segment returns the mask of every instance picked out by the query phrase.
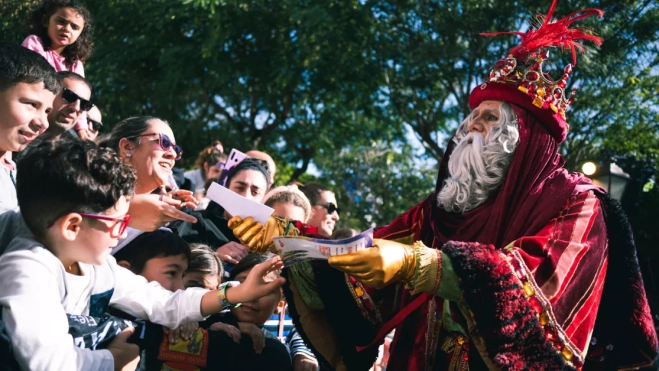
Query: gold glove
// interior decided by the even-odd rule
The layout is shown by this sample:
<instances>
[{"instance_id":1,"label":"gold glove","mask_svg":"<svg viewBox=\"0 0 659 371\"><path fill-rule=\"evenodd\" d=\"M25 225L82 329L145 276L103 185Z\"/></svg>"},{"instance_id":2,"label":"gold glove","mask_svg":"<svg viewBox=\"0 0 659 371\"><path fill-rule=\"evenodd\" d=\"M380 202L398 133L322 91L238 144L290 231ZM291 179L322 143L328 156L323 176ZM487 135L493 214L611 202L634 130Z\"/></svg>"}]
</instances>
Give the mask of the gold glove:
<instances>
[{"instance_id":1,"label":"gold glove","mask_svg":"<svg viewBox=\"0 0 659 371\"><path fill-rule=\"evenodd\" d=\"M379 239L373 240L373 247L365 249L348 254L335 256L331 256L328 261L331 266L349 274L367 286L379 289L393 282L402 281L408 283L413 281L416 267L416 256L414 247L387 240Z\"/></svg>"},{"instance_id":2,"label":"gold glove","mask_svg":"<svg viewBox=\"0 0 659 371\"><path fill-rule=\"evenodd\" d=\"M251 217L244 219L238 216L231 218L228 222L228 227L232 230L234 234L251 252L264 253L270 251L275 251L274 244L272 238L282 236L299 235L299 231L289 220L281 218L273 214L264 225L256 221Z\"/></svg>"}]
</instances>

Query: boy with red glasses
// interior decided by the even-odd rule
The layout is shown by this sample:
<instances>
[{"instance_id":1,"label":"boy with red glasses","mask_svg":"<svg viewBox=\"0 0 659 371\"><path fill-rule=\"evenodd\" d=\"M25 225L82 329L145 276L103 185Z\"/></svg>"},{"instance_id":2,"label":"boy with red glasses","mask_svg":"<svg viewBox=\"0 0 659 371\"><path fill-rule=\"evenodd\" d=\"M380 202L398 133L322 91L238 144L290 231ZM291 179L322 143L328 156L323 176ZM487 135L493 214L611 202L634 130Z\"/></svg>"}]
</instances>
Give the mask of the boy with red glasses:
<instances>
[{"instance_id":1,"label":"boy with red glasses","mask_svg":"<svg viewBox=\"0 0 659 371\"><path fill-rule=\"evenodd\" d=\"M18 163L17 196L23 217L34 237L21 236L14 239L0 259L0 307L7 334L11 340L14 358L22 369L39 370L113 370L137 365L139 348L126 342L133 330L129 328L116 336L106 349L85 349L69 335L71 321L78 316L102 316L109 307L115 307L136 317L173 328L183 323L203 320L207 316L279 290L283 279L267 283L262 278L270 272L281 268L281 259L275 258L263 263L242 284L228 283L217 290L191 289L174 293L119 266L109 253L124 233L129 220L127 213L134 188L135 176L132 169L121 161L113 151L99 148L91 142L59 140L40 144L25 154Z\"/></svg>"}]
</instances>

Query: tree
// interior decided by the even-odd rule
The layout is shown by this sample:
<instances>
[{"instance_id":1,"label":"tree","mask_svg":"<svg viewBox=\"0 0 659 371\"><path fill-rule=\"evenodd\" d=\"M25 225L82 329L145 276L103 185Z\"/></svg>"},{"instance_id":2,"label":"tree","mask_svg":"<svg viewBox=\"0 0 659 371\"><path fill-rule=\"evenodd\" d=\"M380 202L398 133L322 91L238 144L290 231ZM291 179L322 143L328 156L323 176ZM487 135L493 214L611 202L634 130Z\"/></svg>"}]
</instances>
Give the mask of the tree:
<instances>
[{"instance_id":1,"label":"tree","mask_svg":"<svg viewBox=\"0 0 659 371\"><path fill-rule=\"evenodd\" d=\"M385 223L430 192L436 173L430 170L442 156L446 139L469 112L467 101L471 89L483 80L491 66L519 41L513 36L482 37L478 33L524 29L534 13L545 14L551 1L511 0L448 0L426 1L398 0L301 1L283 0L111 0L86 2L93 13L96 49L85 68L94 88L93 100L101 108L107 128L125 117L144 114L155 115L170 120L178 142L186 149L181 165L190 167L197 152L217 138L228 148L247 150L255 147L272 153L281 170L276 182L310 178L308 170L315 166L320 180L336 186L345 214L345 225L365 226L375 223ZM606 13L604 20L589 19L582 23L604 37L605 44L581 57L569 86L580 90L568 116L571 130L562 150L573 170L584 160L611 155L632 155L642 160L655 161L659 152L658 115L658 42L659 6L651 0L596 0L560 1L555 15L560 16L580 7L601 7ZM0 31L5 39L20 43L26 35L20 24L38 0L0 2ZM569 53L552 53L550 72L562 67L571 59ZM424 154L413 151L406 134L410 128L424 146Z\"/></svg>"},{"instance_id":2,"label":"tree","mask_svg":"<svg viewBox=\"0 0 659 371\"><path fill-rule=\"evenodd\" d=\"M482 37L478 33L529 28L530 14L546 14L550 1L518 1L450 0L434 2L424 1L389 0L368 2L377 20L376 33L376 55L384 71L386 83L380 92L388 97L386 107L390 115L395 116L412 128L430 156L440 160L444 146L437 144L452 133L459 121L469 113L468 100L471 89L484 80L491 66L519 41L515 36ZM571 130L562 150L571 168L590 156L602 145L618 149L620 140L606 132L614 127L616 132L646 130L657 133L654 117L659 97L656 93L659 57L656 41L658 37L659 5L649 0L621 2L613 0L559 2L554 16L561 17L576 9L596 6L605 10L605 17L601 22L594 19L585 20L579 25L590 27L606 41L600 50L588 47L590 53L581 56L568 88L579 87L579 94L568 115ZM569 63L570 53L554 53L551 58L555 70ZM624 144L634 146L633 139ZM632 139L631 133L622 139Z\"/></svg>"},{"instance_id":3,"label":"tree","mask_svg":"<svg viewBox=\"0 0 659 371\"><path fill-rule=\"evenodd\" d=\"M427 163L416 160L410 145L401 141L393 145L375 141L370 144L355 148L346 148L336 153L333 161L318 161L323 170L322 180L332 184L337 193L337 201L346 212L341 214L340 224L363 230L372 227L386 225L402 212L420 202L434 190L436 169Z\"/></svg>"}]
</instances>

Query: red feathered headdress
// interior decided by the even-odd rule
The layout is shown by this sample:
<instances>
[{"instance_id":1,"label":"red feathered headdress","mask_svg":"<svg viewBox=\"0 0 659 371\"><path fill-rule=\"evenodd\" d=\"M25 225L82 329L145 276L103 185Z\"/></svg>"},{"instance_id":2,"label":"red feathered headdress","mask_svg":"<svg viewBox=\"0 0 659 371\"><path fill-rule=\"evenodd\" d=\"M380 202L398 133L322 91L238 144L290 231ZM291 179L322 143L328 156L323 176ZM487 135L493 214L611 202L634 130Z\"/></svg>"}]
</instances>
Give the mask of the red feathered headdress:
<instances>
[{"instance_id":1,"label":"red feathered headdress","mask_svg":"<svg viewBox=\"0 0 659 371\"><path fill-rule=\"evenodd\" d=\"M503 100L520 106L530 111L545 124L551 134L560 143L567 137L568 125L565 119L565 112L574 99L575 89L568 99L565 94L567 80L572 72L572 64L566 65L562 78L556 82L542 70L542 63L549 57L548 48L555 47L572 50L572 62L576 66L576 50L585 51L579 40L588 40L600 46L603 39L591 34L589 30L568 27L573 23L594 15L602 17L603 11L599 9L586 9L575 12L559 20L552 20L557 0L553 0L547 16L538 15L539 26L526 32L497 32L480 34L486 36L494 36L504 34L515 34L521 37L521 43L512 49L507 57L499 60L491 71L488 81L475 88L471 93L469 103L472 110L485 100Z\"/></svg>"}]
</instances>

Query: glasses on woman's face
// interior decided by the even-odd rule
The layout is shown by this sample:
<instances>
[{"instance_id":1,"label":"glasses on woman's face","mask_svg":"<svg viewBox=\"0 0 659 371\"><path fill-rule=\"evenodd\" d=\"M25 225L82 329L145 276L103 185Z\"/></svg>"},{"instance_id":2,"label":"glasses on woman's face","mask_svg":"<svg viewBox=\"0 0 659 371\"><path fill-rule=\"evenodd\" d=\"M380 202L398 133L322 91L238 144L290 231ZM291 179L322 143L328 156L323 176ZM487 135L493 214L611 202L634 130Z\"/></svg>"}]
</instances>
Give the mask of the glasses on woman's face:
<instances>
[{"instance_id":1,"label":"glasses on woman's face","mask_svg":"<svg viewBox=\"0 0 659 371\"><path fill-rule=\"evenodd\" d=\"M138 138L148 136L159 135L159 140L158 138L159 146L165 151L169 151L170 148L173 148L176 154L175 160L180 160L182 156L183 152L181 147L172 143L171 139L167 135L160 133L151 133L147 134L144 134L127 137L125 139Z\"/></svg>"},{"instance_id":2,"label":"glasses on woman's face","mask_svg":"<svg viewBox=\"0 0 659 371\"><path fill-rule=\"evenodd\" d=\"M335 205L334 203L330 202L316 202L318 203L314 203L314 205L320 206L325 208L327 210L328 214L332 214L335 212L336 212L338 216L340 213L340 208Z\"/></svg>"},{"instance_id":3,"label":"glasses on woman's face","mask_svg":"<svg viewBox=\"0 0 659 371\"><path fill-rule=\"evenodd\" d=\"M93 132L98 132L103 125L102 122L94 120L88 117L87 120L87 122L90 126Z\"/></svg>"},{"instance_id":4,"label":"glasses on woman's face","mask_svg":"<svg viewBox=\"0 0 659 371\"><path fill-rule=\"evenodd\" d=\"M63 88L62 93L62 98L65 102L69 103L73 103L78 100L80 101L80 109L83 111L89 111L95 105L90 101L82 98L74 92L66 88Z\"/></svg>"},{"instance_id":5,"label":"glasses on woman's face","mask_svg":"<svg viewBox=\"0 0 659 371\"><path fill-rule=\"evenodd\" d=\"M115 222L108 229L108 231L113 238L121 237L126 230L128 226L130 219L130 215L125 215L124 218L115 218L96 214L78 213L80 215L87 218L98 220L103 220Z\"/></svg>"}]
</instances>

